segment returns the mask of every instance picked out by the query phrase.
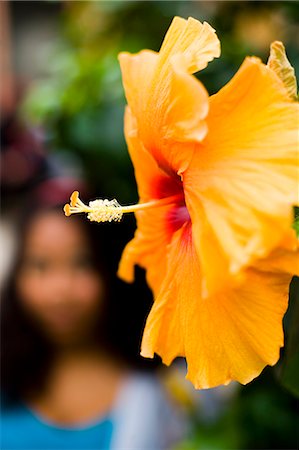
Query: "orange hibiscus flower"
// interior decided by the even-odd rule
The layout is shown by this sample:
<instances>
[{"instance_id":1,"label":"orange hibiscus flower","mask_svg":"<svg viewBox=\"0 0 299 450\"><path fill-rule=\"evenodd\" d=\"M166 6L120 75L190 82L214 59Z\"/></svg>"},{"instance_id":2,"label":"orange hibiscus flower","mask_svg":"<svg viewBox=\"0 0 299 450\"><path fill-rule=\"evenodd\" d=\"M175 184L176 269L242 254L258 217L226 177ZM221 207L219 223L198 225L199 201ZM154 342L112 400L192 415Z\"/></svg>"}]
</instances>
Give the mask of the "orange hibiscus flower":
<instances>
[{"instance_id":1,"label":"orange hibiscus flower","mask_svg":"<svg viewBox=\"0 0 299 450\"><path fill-rule=\"evenodd\" d=\"M187 20L175 17L159 52L143 51L136 55L120 54L120 62L128 105L125 116L125 133L137 180L140 204L122 208L116 201L98 200L86 206L73 193L71 205L66 205L65 213L87 212L91 221L119 220L124 212L134 211L137 219L137 230L134 238L127 246L120 262L119 275L128 282L134 278L134 265L138 264L146 269L148 282L153 291L155 300L146 325L142 345L142 354L151 358L156 351L167 365L177 356L185 356L188 364L188 377L197 388L206 388L236 380L245 383L257 376L266 364L273 364L278 360L280 348L283 344L282 318L287 307L288 287L292 274L299 273L298 244L292 225L294 204L298 204L298 105L295 101L294 77L281 43L274 43L267 67L258 58L247 58L233 79L215 95L209 98L205 87L191 74L206 67L207 63L220 54L219 42L212 28L191 18Z\"/></svg>"}]
</instances>

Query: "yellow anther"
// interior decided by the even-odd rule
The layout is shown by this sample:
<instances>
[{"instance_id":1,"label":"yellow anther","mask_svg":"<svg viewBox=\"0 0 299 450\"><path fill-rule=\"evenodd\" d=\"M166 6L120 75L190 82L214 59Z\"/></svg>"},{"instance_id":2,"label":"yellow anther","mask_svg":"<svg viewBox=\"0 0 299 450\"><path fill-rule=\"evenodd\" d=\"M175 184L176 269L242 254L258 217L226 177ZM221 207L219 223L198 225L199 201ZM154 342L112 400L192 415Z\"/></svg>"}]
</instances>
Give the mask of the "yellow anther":
<instances>
[{"instance_id":1,"label":"yellow anther","mask_svg":"<svg viewBox=\"0 0 299 450\"><path fill-rule=\"evenodd\" d=\"M70 206L69 204L66 204L63 209L65 214L67 217L71 215Z\"/></svg>"},{"instance_id":2,"label":"yellow anther","mask_svg":"<svg viewBox=\"0 0 299 450\"><path fill-rule=\"evenodd\" d=\"M72 207L76 206L79 196L79 192L78 191L74 191L71 196L70 198L71 206L74 206Z\"/></svg>"}]
</instances>

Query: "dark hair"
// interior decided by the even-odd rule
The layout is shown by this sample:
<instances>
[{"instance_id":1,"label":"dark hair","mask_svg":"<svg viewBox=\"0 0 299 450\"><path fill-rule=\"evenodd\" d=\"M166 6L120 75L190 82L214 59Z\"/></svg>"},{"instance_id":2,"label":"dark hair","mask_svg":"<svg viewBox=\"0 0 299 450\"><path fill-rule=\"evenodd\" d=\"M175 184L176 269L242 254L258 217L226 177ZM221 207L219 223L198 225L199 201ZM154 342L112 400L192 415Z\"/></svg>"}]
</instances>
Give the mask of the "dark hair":
<instances>
[{"instance_id":1,"label":"dark hair","mask_svg":"<svg viewBox=\"0 0 299 450\"><path fill-rule=\"evenodd\" d=\"M150 362L139 357L140 341L146 315L149 310L152 300L151 294L145 283L143 271L137 270L136 274L137 280L133 285L127 285L116 277L117 266L124 245L132 236L134 228L134 218L129 219L120 224L114 223L102 224L92 223L82 217L72 217L65 220L74 220L79 221L89 240L93 258L94 267L103 275L107 285L107 300L101 313L105 318L99 327L99 339L104 340L106 348L110 348L129 363L140 368L151 368L156 366L157 362ZM41 389L46 378L54 353L53 346L35 325L30 317L22 307L16 291L16 281L22 260L23 246L26 235L36 215L44 211L60 209L62 215L62 205L55 204L41 205L40 201L36 201L26 208L27 213L23 215L20 222L18 238L20 242L14 265L6 284L2 297L1 309L1 391L9 401L16 401L32 390Z\"/></svg>"}]
</instances>

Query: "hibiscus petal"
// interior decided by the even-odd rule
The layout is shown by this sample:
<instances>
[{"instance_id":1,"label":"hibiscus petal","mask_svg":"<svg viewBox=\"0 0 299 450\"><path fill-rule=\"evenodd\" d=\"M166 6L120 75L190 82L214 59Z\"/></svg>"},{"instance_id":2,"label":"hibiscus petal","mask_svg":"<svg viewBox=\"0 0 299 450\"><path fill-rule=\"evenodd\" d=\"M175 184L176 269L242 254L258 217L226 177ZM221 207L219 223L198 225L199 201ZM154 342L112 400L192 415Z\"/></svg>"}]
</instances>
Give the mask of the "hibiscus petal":
<instances>
[{"instance_id":1,"label":"hibiscus petal","mask_svg":"<svg viewBox=\"0 0 299 450\"><path fill-rule=\"evenodd\" d=\"M137 184L139 197L141 203L178 194L183 194L183 188L180 178L174 173L167 174L162 170L159 167L157 163L150 153L145 149L143 144L138 135L137 122L131 111L130 107L127 107L125 112L124 127L125 136L131 160L133 164L135 172L135 177Z\"/></svg>"},{"instance_id":2,"label":"hibiscus petal","mask_svg":"<svg viewBox=\"0 0 299 450\"><path fill-rule=\"evenodd\" d=\"M218 267L227 266L227 271L233 274L252 263L255 259L267 255L282 239L291 226L293 219L293 210L292 205L298 203L298 187L299 171L298 162L299 138L298 134L299 116L299 104L291 101L283 85L274 72L255 58L247 58L234 78L217 94L211 98L208 122L209 132L203 143L198 147L190 166L184 175L184 186L186 202L194 228L195 243L200 261L207 290L211 293L221 288ZM209 235L215 243L220 260L212 265L208 256L210 249ZM213 233L205 225L206 220Z\"/></svg>"},{"instance_id":3,"label":"hibiscus petal","mask_svg":"<svg viewBox=\"0 0 299 450\"><path fill-rule=\"evenodd\" d=\"M277 75L282 81L288 93L293 100L298 100L297 89L297 83L294 69L289 62L286 56L284 45L280 41L276 41L271 44L270 56L267 64Z\"/></svg>"},{"instance_id":4,"label":"hibiscus petal","mask_svg":"<svg viewBox=\"0 0 299 450\"><path fill-rule=\"evenodd\" d=\"M188 73L204 68L213 57L219 56L220 51L219 42L212 28L207 24L203 24L193 19L186 20L175 18L168 32L160 53L145 51L135 55L121 53L119 57L127 100L133 114L137 118L138 132L145 147L154 157L162 169L167 172L181 173L186 169L194 151L194 142L200 142L205 137L207 130L205 121L208 111L208 95L202 84Z\"/></svg>"},{"instance_id":5,"label":"hibiscus petal","mask_svg":"<svg viewBox=\"0 0 299 450\"><path fill-rule=\"evenodd\" d=\"M186 282L183 277L187 277L192 282L198 282L197 273L194 273L194 267L190 264L185 263L191 260L191 255L188 255L191 236L191 229L190 224L186 224L174 233L171 244L169 248L167 275L164 281L159 294L156 299L147 320L143 336L142 344L141 355L145 357L153 357L155 353L159 354L165 364L169 365L176 356L185 356L185 342L184 334L186 330L184 326L185 321L184 319L188 314L190 303L194 299L189 297L189 292L183 290ZM183 282L182 289L180 289L175 280L179 280ZM191 273L186 273L189 268ZM175 292L176 286L179 289ZM179 265L183 262L183 266Z\"/></svg>"},{"instance_id":6,"label":"hibiscus petal","mask_svg":"<svg viewBox=\"0 0 299 450\"><path fill-rule=\"evenodd\" d=\"M299 276L299 241L297 237L294 229L290 229L278 247L273 250L267 258L259 260L255 262L255 267L263 271L268 272L279 273L283 272L288 274L295 275Z\"/></svg>"},{"instance_id":7,"label":"hibiscus petal","mask_svg":"<svg viewBox=\"0 0 299 450\"><path fill-rule=\"evenodd\" d=\"M147 270L147 282L155 294L159 289L166 272L166 264L167 246L171 239L172 231L169 227L169 218L174 206L169 205L136 212L137 228L134 239L127 245L123 253L119 266L118 275L127 282L132 282L134 278L134 267L136 263ZM150 154L145 150L141 141L139 140L136 127L136 120L132 115L130 108L127 107L125 115L125 133L129 151L134 166L140 201L145 202L149 200L162 198L166 196L174 195L182 192L182 186L175 178L167 176L158 166L156 162Z\"/></svg>"},{"instance_id":8,"label":"hibiscus petal","mask_svg":"<svg viewBox=\"0 0 299 450\"><path fill-rule=\"evenodd\" d=\"M160 66L164 64L173 57L174 65L180 65L187 72L192 74L205 68L209 62L215 58L220 56L220 43L213 28L206 22L202 23L194 18L190 17L186 20L180 17L174 17L165 37L160 52Z\"/></svg>"},{"instance_id":9,"label":"hibiscus petal","mask_svg":"<svg viewBox=\"0 0 299 450\"><path fill-rule=\"evenodd\" d=\"M273 365L278 361L280 354L280 349L283 345L283 333L282 320L287 308L289 285L292 275L264 273L249 269L246 274L246 280L237 288L218 293L210 299L206 299L205 305L197 310L196 320L189 327L190 334L196 333L199 326L203 327L205 333L204 344L208 347L196 358L190 359L197 350L200 344L191 340L186 351L186 357L189 362L187 378L191 380L196 387L212 387L235 380L245 384L257 377L266 365ZM193 314L195 315L196 308L194 307Z\"/></svg>"},{"instance_id":10,"label":"hibiscus petal","mask_svg":"<svg viewBox=\"0 0 299 450\"><path fill-rule=\"evenodd\" d=\"M148 99L150 92L152 79L155 73L158 60L158 53L148 50L144 50L134 55L124 52L120 53L118 56L122 73L122 79L126 97L129 105L134 115L140 114L142 118L146 112Z\"/></svg>"},{"instance_id":11,"label":"hibiscus petal","mask_svg":"<svg viewBox=\"0 0 299 450\"><path fill-rule=\"evenodd\" d=\"M134 281L134 266L138 265L146 270L146 279L149 286L152 290L154 295L157 295L166 273L166 269L167 247L171 239L171 235L167 230L167 219L171 206L164 206L151 211L144 210L136 213L137 225L137 230L133 239L128 243L123 252L119 265L118 276L125 281L130 282Z\"/></svg>"},{"instance_id":12,"label":"hibiscus petal","mask_svg":"<svg viewBox=\"0 0 299 450\"><path fill-rule=\"evenodd\" d=\"M169 247L168 268L167 276L153 306L147 321L142 342L142 356L152 357L154 353L160 354L165 364L169 364L177 356L186 356L188 367L187 378L198 388L209 388L235 380L245 384L255 378L267 364L274 365L279 357L279 350L283 343L282 319L287 307L288 299L288 289L291 275L264 273L251 269L247 270L245 282L240 285L227 289L220 294L204 299L200 296L200 267L196 251L194 247L190 225L186 225L176 232Z\"/></svg>"}]
</instances>

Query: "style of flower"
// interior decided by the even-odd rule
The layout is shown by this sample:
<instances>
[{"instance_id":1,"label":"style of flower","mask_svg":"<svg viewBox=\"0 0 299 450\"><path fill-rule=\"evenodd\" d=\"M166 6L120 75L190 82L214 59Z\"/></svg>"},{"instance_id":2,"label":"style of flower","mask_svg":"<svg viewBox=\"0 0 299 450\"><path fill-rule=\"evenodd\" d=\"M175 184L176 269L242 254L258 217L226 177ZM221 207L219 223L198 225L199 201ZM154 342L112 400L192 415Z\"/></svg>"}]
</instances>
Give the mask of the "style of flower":
<instances>
[{"instance_id":1,"label":"style of flower","mask_svg":"<svg viewBox=\"0 0 299 450\"><path fill-rule=\"evenodd\" d=\"M209 388L235 380L246 383L256 377L267 364L273 365L277 362L283 341L282 319L287 307L289 284L293 274L299 274L298 243L293 226L293 205L298 204L299 113L294 73L285 55L283 45L278 42L272 44L268 65L253 57L247 58L231 81L216 94L210 97L202 84L192 74L206 67L211 60L220 55L220 44L215 32L209 25L191 18L187 20L177 17L172 22L159 53L146 50L134 55L122 53L119 57L128 105L125 114L125 134L137 181L140 203L127 207L120 206L116 201L100 200L84 205L75 192L65 213L87 212L90 220L119 220L124 212L135 211L138 226L134 238L125 248L119 267L119 276L128 282L133 280L135 263L146 269L148 283L154 294L154 304L147 320L142 343L142 356L151 357L157 352L168 365L177 356L187 357L188 377L196 388Z\"/></svg>"}]
</instances>

